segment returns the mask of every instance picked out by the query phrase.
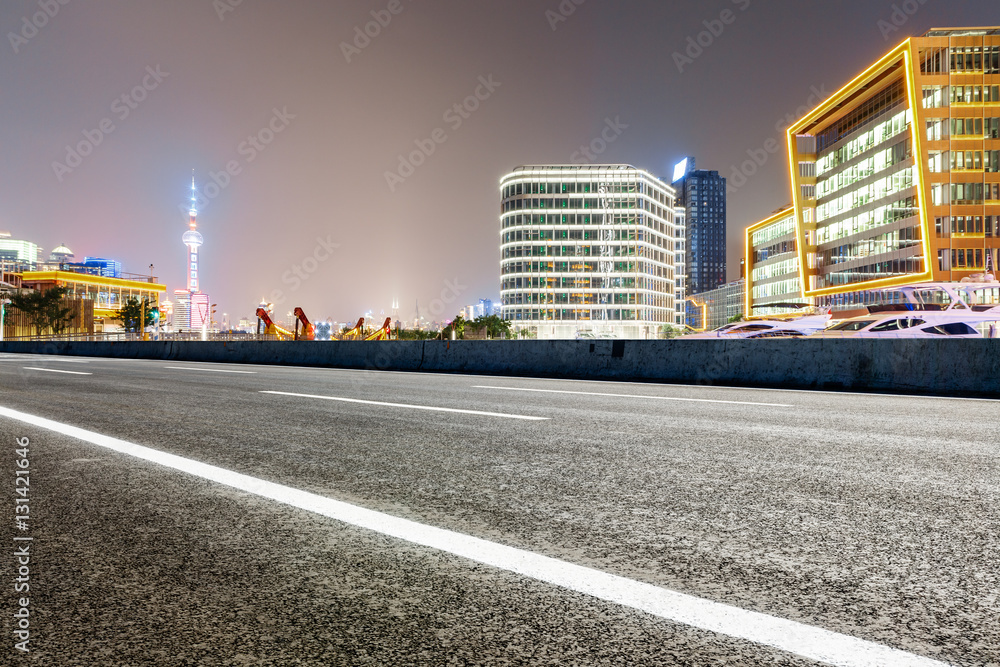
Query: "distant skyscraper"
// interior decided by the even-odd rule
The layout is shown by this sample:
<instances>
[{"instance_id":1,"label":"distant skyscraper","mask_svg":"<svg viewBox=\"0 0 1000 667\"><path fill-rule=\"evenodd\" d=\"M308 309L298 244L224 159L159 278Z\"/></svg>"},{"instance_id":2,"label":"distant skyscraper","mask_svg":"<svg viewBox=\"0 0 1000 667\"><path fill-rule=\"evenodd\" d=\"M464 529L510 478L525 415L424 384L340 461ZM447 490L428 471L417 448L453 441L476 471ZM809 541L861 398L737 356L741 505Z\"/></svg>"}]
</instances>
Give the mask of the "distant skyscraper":
<instances>
[{"instance_id":1,"label":"distant skyscraper","mask_svg":"<svg viewBox=\"0 0 1000 667\"><path fill-rule=\"evenodd\" d=\"M183 289L174 290L174 299L172 323L175 330L181 331L190 329L190 301L191 293Z\"/></svg>"},{"instance_id":2,"label":"distant skyscraper","mask_svg":"<svg viewBox=\"0 0 1000 667\"><path fill-rule=\"evenodd\" d=\"M686 256L686 294L694 294L712 290L726 283L726 180L716 171L696 170L694 157L688 157L675 167L673 177L674 185L678 195L678 203L686 212L685 242Z\"/></svg>"}]
</instances>

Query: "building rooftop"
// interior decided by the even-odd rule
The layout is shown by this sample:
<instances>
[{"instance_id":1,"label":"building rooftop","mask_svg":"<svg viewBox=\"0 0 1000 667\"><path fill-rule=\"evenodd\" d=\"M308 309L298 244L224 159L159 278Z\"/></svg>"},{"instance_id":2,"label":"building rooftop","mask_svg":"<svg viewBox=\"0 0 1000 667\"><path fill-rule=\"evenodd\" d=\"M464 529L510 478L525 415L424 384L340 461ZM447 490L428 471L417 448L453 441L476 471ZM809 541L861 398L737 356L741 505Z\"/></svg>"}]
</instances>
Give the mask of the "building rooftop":
<instances>
[{"instance_id":1,"label":"building rooftop","mask_svg":"<svg viewBox=\"0 0 1000 667\"><path fill-rule=\"evenodd\" d=\"M924 37L948 37L971 36L1000 35L1000 27L968 27L964 28L932 28L922 36Z\"/></svg>"},{"instance_id":2,"label":"building rooftop","mask_svg":"<svg viewBox=\"0 0 1000 667\"><path fill-rule=\"evenodd\" d=\"M627 164L550 164L522 165L513 169L514 172L530 170L546 169L583 170L602 169L625 170L638 170L638 168Z\"/></svg>"}]
</instances>

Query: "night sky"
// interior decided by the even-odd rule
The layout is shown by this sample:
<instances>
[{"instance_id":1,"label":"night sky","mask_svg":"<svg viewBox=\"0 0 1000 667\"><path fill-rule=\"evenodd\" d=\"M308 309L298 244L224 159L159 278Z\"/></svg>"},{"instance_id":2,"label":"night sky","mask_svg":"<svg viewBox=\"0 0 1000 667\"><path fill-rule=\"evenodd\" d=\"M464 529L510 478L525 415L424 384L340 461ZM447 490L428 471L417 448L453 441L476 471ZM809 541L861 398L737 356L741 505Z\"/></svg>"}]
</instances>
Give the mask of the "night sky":
<instances>
[{"instance_id":1,"label":"night sky","mask_svg":"<svg viewBox=\"0 0 1000 667\"><path fill-rule=\"evenodd\" d=\"M755 152L763 165L729 196L729 278L738 278L744 228L790 201L784 152L769 156L762 148L791 121L905 38L933 27L1000 25L1000 5L992 1L660 0L375 0L370 2L278 0L5 0L0 11L0 109L0 228L49 250L65 242L76 254L118 258L129 272L146 273L150 264L170 292L185 285L184 215L193 168L201 191L202 287L232 319L252 315L262 295L274 300L281 315L299 305L314 319L352 320L368 311L388 313L397 298L403 319L413 318L416 299L426 317L433 298L450 302L442 319L481 298L498 299L499 178L520 164L581 162L630 163L669 179L673 164L686 155L730 178ZM602 134L614 139L590 159L579 151ZM433 153L401 168L399 158L419 149ZM701 34L705 47L684 53ZM82 142L84 155L66 155Z\"/></svg>"}]
</instances>

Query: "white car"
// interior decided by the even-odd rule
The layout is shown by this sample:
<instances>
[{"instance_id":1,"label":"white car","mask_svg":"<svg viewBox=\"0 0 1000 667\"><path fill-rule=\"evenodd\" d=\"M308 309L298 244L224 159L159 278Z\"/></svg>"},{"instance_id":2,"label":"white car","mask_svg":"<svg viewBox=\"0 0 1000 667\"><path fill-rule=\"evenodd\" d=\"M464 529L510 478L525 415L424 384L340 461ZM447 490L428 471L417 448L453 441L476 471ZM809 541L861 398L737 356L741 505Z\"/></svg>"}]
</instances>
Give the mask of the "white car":
<instances>
[{"instance_id":1,"label":"white car","mask_svg":"<svg viewBox=\"0 0 1000 667\"><path fill-rule=\"evenodd\" d=\"M803 336L822 330L828 323L831 316L827 313L815 315L810 315L794 319L780 320L759 319L728 324L715 330L684 336L684 339L748 338L782 337Z\"/></svg>"},{"instance_id":2,"label":"white car","mask_svg":"<svg viewBox=\"0 0 1000 667\"><path fill-rule=\"evenodd\" d=\"M909 312L882 313L854 317L843 320L822 331L812 334L810 338L941 338L945 337L982 338L983 334L973 326L984 320L975 317L969 318L934 311L920 312Z\"/></svg>"}]
</instances>

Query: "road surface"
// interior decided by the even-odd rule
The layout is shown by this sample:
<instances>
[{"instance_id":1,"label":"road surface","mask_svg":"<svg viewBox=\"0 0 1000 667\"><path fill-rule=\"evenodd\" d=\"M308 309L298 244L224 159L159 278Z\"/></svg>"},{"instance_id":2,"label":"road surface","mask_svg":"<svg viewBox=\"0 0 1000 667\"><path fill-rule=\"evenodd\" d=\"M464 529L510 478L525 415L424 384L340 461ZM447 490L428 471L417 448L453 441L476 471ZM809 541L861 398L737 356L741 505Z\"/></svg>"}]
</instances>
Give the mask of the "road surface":
<instances>
[{"instance_id":1,"label":"road surface","mask_svg":"<svg viewBox=\"0 0 1000 667\"><path fill-rule=\"evenodd\" d=\"M1 598L10 665L637 665L1000 664L1000 474L1000 401L664 385L0 354L0 421L7 555L30 544L29 654L15 647L22 594L5 584ZM29 491L16 491L19 462L17 439L28 438ZM31 497L25 530L16 528L18 495ZM7 580L19 573L16 555L0 560Z\"/></svg>"}]
</instances>

